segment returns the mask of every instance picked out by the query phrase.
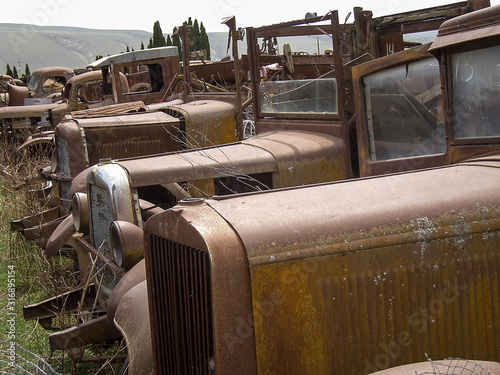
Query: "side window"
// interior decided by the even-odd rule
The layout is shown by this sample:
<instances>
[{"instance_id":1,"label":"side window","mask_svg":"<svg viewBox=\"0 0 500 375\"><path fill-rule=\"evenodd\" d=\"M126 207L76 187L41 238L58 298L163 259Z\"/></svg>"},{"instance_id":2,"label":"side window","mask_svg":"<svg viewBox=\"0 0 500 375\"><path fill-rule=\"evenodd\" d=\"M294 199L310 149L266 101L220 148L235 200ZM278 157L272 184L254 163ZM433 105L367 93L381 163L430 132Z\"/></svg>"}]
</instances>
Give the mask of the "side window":
<instances>
[{"instance_id":1,"label":"side window","mask_svg":"<svg viewBox=\"0 0 500 375\"><path fill-rule=\"evenodd\" d=\"M66 83L66 79L65 77L57 76L52 76L54 77L49 77L45 79L42 85L42 92L49 94L54 93L62 92Z\"/></svg>"},{"instance_id":2,"label":"side window","mask_svg":"<svg viewBox=\"0 0 500 375\"><path fill-rule=\"evenodd\" d=\"M162 66L159 64L143 64L133 71L129 71L126 75L129 91L123 90L122 92L126 94L160 92L164 89L165 85L163 81L163 75Z\"/></svg>"},{"instance_id":3,"label":"side window","mask_svg":"<svg viewBox=\"0 0 500 375\"><path fill-rule=\"evenodd\" d=\"M438 62L434 57L378 72L363 78L365 114L367 131L369 141L370 157L372 161L386 160L409 157L444 153L446 149L445 135L442 110L442 102Z\"/></svg>"},{"instance_id":4,"label":"side window","mask_svg":"<svg viewBox=\"0 0 500 375\"><path fill-rule=\"evenodd\" d=\"M453 112L454 120L454 137L463 139L467 138L500 137L500 132L499 120L500 116L500 107L497 102L500 95L500 46L496 46L459 53L452 55Z\"/></svg>"},{"instance_id":5,"label":"side window","mask_svg":"<svg viewBox=\"0 0 500 375\"><path fill-rule=\"evenodd\" d=\"M100 82L84 82L78 87L77 94L77 102L83 104L90 104L99 102L103 101L102 88Z\"/></svg>"}]
</instances>

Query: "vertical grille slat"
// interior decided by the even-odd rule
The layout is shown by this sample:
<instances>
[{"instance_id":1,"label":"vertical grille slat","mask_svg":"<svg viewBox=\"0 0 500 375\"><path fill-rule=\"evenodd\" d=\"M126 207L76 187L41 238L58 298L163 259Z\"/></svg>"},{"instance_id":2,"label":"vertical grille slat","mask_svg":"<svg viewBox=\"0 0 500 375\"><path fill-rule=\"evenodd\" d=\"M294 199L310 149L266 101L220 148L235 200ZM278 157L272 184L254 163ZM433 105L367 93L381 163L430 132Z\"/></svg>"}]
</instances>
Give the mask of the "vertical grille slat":
<instances>
[{"instance_id":1,"label":"vertical grille slat","mask_svg":"<svg viewBox=\"0 0 500 375\"><path fill-rule=\"evenodd\" d=\"M148 234L149 261L151 284L148 279L148 286L153 303L153 310L151 316L155 328L153 334L154 350L156 369L159 373L178 374L210 374L213 357L213 341L211 303L210 260L206 251L175 243L156 235Z\"/></svg>"}]
</instances>

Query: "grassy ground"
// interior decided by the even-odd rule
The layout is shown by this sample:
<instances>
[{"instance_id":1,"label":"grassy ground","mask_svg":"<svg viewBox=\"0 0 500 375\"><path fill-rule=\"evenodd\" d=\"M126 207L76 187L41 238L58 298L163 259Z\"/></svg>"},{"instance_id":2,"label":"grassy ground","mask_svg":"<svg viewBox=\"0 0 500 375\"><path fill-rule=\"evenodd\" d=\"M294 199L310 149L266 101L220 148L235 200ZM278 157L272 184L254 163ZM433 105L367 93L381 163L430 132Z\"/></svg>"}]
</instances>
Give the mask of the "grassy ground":
<instances>
[{"instance_id":1,"label":"grassy ground","mask_svg":"<svg viewBox=\"0 0 500 375\"><path fill-rule=\"evenodd\" d=\"M96 363L73 363L66 353L59 351L54 352L50 350L48 337L51 332L45 330L35 321L24 321L23 316L23 306L38 302L69 290L77 284L78 279L72 262L62 256L47 260L42 249L33 241L26 241L21 234L11 232L10 221L37 212L40 208L35 200L27 199L27 189L40 187L40 181L34 184L28 183L23 177L31 178L36 175L38 169L47 161L23 161L15 163L4 159L0 165L0 353L0 374L35 373L35 368L47 364L51 367L44 367L44 372L36 372L40 374L117 374L121 366ZM89 355L116 353L117 347L94 349Z\"/></svg>"}]
</instances>

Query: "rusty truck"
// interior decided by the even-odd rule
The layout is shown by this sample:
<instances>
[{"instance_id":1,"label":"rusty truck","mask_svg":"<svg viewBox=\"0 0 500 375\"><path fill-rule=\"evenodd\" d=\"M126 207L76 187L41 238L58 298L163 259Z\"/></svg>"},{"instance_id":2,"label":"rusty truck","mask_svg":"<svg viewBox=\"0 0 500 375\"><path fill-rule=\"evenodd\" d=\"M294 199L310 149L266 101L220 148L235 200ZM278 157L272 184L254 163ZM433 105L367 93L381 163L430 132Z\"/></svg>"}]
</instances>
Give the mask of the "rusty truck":
<instances>
[{"instance_id":1,"label":"rusty truck","mask_svg":"<svg viewBox=\"0 0 500 375\"><path fill-rule=\"evenodd\" d=\"M25 149L49 142L53 144L52 163L41 171L41 177L45 182L40 189L30 191L30 196L42 201L42 210L34 215L12 221L12 230L22 232L27 239L36 240L43 248L51 232L67 214L71 200L69 189L73 178L88 166L96 164L101 158L112 158L144 155L236 141L234 94L193 93L190 97L198 99L197 107L175 98L178 93L177 76L180 71L176 47L150 49L143 53L127 53L104 58L90 65L96 70L76 76L67 82L65 96L71 112L63 117L54 130L28 139L20 149ZM52 119L59 118L67 111L60 108L52 111ZM121 77L117 82L112 77Z\"/></svg>"},{"instance_id":2,"label":"rusty truck","mask_svg":"<svg viewBox=\"0 0 500 375\"><path fill-rule=\"evenodd\" d=\"M145 224L145 264L147 280L130 289L123 297L114 318L116 323L127 330L132 357L143 354L138 346L146 343L138 337L130 318L144 312L150 320L155 374L213 373L218 374L328 374L359 374L426 360L426 356L435 360L451 357L475 360L500 361L500 262L499 167L500 137L499 110L500 6L494 6L445 21L429 50L439 61L446 146L442 151L447 165L338 182L213 198L184 200L173 208L153 216ZM375 133L368 140L367 159L374 163L395 153L415 146L405 138L398 146L386 137L378 138ZM371 77L365 77L359 89L373 99L378 93L371 88ZM377 128L368 115L364 122L356 122L358 132Z\"/></svg>"},{"instance_id":3,"label":"rusty truck","mask_svg":"<svg viewBox=\"0 0 500 375\"><path fill-rule=\"evenodd\" d=\"M105 57L90 64L85 72L74 76L62 77L62 72L58 75L48 75L49 70L45 69L36 74L26 87L9 86L10 90L21 91L16 94L10 94L11 98L27 97L31 86L42 94L44 89L39 86L52 81L56 86L65 85L61 100L52 101L51 98L40 98L41 102L28 105L19 105L0 108L1 134L4 149L13 151L11 147L6 147L10 144L18 145L30 135L34 134L34 139L29 139L22 148L50 143L53 136L53 128L70 112L122 103L141 101L145 104L157 103L175 92L175 85L171 84L180 70L179 65L178 53L176 47L163 47L151 49L124 53ZM141 89L137 89L140 82Z\"/></svg>"},{"instance_id":4,"label":"rusty truck","mask_svg":"<svg viewBox=\"0 0 500 375\"><path fill-rule=\"evenodd\" d=\"M187 152L102 162L90 171L86 171L73 182L73 201L72 212L52 235L47 246L47 253L51 256L67 246L77 252L82 276L91 278L96 284L89 290L83 288L25 308L26 319L43 319L49 327L60 311L56 311L62 300L80 301L82 294L98 297L103 306L108 306L108 315L50 336L54 348L67 349L79 361L83 344L101 340L111 333L101 328L114 319L114 313L134 274L144 279L142 231L145 222L155 213L171 207L184 198L217 195L306 184L424 168L448 163L446 148L443 105L440 96L439 64L427 51L426 45L360 65L354 71L352 79L358 111L347 120L349 112L345 97L344 70L349 71L352 64L343 65L342 49L333 49L335 64L328 75L317 79L269 81L253 80L253 92L258 93L254 107L259 131L257 137L235 144ZM252 42L274 33L298 35L298 27L324 21L325 17L247 30ZM306 30L328 31L333 37L334 45L341 46L341 27L332 12L326 26ZM90 273L92 259L102 266L98 275ZM254 53L253 68L259 78L259 53ZM374 142L385 150L377 154L373 148ZM361 89L369 81L369 90ZM75 336L86 339L73 341ZM369 118L370 127L364 127ZM72 312L67 305L64 311Z\"/></svg>"}]
</instances>

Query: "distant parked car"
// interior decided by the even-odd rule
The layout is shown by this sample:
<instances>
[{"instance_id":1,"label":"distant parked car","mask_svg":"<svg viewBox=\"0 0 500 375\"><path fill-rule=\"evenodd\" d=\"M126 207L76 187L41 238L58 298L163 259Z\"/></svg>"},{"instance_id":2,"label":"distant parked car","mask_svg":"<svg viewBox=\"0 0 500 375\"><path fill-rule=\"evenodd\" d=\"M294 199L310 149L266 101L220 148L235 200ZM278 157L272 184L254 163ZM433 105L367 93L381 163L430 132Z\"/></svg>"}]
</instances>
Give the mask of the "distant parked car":
<instances>
[{"instance_id":1,"label":"distant parked car","mask_svg":"<svg viewBox=\"0 0 500 375\"><path fill-rule=\"evenodd\" d=\"M68 80L75 75L74 70L69 68L61 67L44 67L34 71L28 80L27 85L29 92L29 97L38 98L50 97L53 101L60 100L65 86Z\"/></svg>"}]
</instances>

